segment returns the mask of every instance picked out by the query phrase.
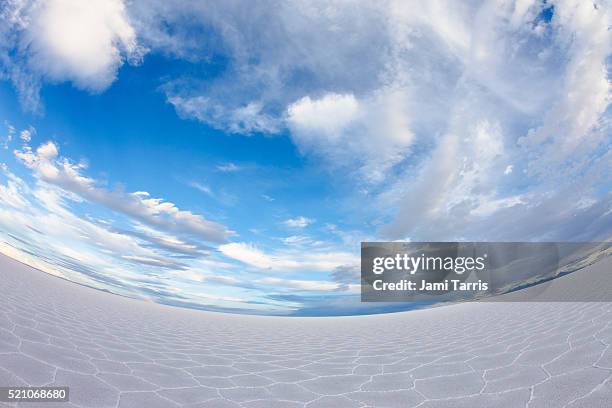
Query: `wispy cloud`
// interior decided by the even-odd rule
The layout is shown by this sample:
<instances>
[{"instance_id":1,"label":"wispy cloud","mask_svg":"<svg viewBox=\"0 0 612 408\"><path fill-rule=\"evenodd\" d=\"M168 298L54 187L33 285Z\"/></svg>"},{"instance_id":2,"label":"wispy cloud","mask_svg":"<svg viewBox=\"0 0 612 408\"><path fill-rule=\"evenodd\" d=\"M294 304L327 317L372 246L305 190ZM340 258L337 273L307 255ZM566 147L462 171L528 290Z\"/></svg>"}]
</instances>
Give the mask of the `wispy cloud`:
<instances>
[{"instance_id":1,"label":"wispy cloud","mask_svg":"<svg viewBox=\"0 0 612 408\"><path fill-rule=\"evenodd\" d=\"M8 149L10 144L12 141L15 135L15 130L14 126L13 126L6 121L4 121L4 124L6 128L6 132L4 136L0 140L1 145L4 149Z\"/></svg>"},{"instance_id":2,"label":"wispy cloud","mask_svg":"<svg viewBox=\"0 0 612 408\"><path fill-rule=\"evenodd\" d=\"M310 271L329 272L340 266L354 264L358 261L356 256L352 253L337 251L333 251L323 248L317 251L310 248L299 251L282 251L278 250L271 253L266 252L249 243L237 243L222 244L219 249L224 255L230 258L235 259L243 263L257 268L266 269L277 271Z\"/></svg>"},{"instance_id":3,"label":"wispy cloud","mask_svg":"<svg viewBox=\"0 0 612 408\"><path fill-rule=\"evenodd\" d=\"M216 169L221 172L229 172L227 173L236 172L242 170L242 167L230 162L227 163L216 165Z\"/></svg>"},{"instance_id":4,"label":"wispy cloud","mask_svg":"<svg viewBox=\"0 0 612 408\"><path fill-rule=\"evenodd\" d=\"M204 193L210 196L215 196L210 188L210 187L199 182L189 182L188 184L189 186L194 188L199 191Z\"/></svg>"},{"instance_id":5,"label":"wispy cloud","mask_svg":"<svg viewBox=\"0 0 612 408\"><path fill-rule=\"evenodd\" d=\"M292 228L304 228L313 223L314 221L313 219L307 218L303 216L299 216L297 217L288 219L282 222L285 226Z\"/></svg>"},{"instance_id":6,"label":"wispy cloud","mask_svg":"<svg viewBox=\"0 0 612 408\"><path fill-rule=\"evenodd\" d=\"M34 128L30 126L28 129L25 129L20 132L19 136L22 141L26 143L28 143L30 142L33 135L34 133L35 135L35 128Z\"/></svg>"},{"instance_id":7,"label":"wispy cloud","mask_svg":"<svg viewBox=\"0 0 612 408\"><path fill-rule=\"evenodd\" d=\"M168 102L174 106L178 114L183 117L193 117L214 127L232 133L243 134L262 133L267 134L279 132L281 123L279 119L262 112L262 104L254 101L250 102L243 106L237 106L230 110L223 105L213 100L209 97L201 96L186 97L179 95L172 95L172 84L168 84L164 87L167 91L168 95Z\"/></svg>"}]
</instances>

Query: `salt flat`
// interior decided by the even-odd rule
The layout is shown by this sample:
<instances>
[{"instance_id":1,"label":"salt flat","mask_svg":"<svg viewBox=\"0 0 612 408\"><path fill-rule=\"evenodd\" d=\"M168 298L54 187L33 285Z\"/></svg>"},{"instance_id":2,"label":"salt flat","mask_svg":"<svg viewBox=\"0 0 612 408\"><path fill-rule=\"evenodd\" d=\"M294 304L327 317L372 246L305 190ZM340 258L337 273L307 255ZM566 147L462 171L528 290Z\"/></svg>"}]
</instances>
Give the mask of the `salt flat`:
<instances>
[{"instance_id":1,"label":"salt flat","mask_svg":"<svg viewBox=\"0 0 612 408\"><path fill-rule=\"evenodd\" d=\"M268 317L222 314L176 308L128 299L64 281L0 256L0 385L69 385L71 403L20 404L25 407L73 406L78 407L367 407L612 407L612 304L571 302L469 303L387 315L324 318ZM572 294L580 290L611 292L612 259L608 259L557 280L547 289ZM540 291L537 286L507 296L519 298Z\"/></svg>"}]
</instances>

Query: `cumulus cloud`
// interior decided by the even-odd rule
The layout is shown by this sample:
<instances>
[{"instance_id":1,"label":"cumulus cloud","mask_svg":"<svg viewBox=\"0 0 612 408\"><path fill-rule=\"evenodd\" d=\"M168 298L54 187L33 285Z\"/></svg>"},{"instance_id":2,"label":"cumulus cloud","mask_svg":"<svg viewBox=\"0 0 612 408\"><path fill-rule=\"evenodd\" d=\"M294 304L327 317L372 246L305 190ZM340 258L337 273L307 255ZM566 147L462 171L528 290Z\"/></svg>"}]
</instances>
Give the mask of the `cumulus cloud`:
<instances>
[{"instance_id":1,"label":"cumulus cloud","mask_svg":"<svg viewBox=\"0 0 612 408\"><path fill-rule=\"evenodd\" d=\"M325 159L333 167L345 167L353 170L357 167L361 179L371 181L379 181L383 179L387 170L404 159L413 140L413 135L408 123L409 114L406 110L404 95L397 89L385 89L378 90L375 94L359 100L352 94L343 95L330 93L314 100L307 96L291 104L287 109L287 122L293 140L303 153L316 155Z\"/></svg>"},{"instance_id":2,"label":"cumulus cloud","mask_svg":"<svg viewBox=\"0 0 612 408\"><path fill-rule=\"evenodd\" d=\"M85 2L74 0L50 0L48 1L12 1L4 3L0 17L4 27L0 32L0 52L4 76L10 78L20 93L22 103L28 108L34 110L38 109L38 90L41 81L61 82L69 81L79 88L96 92L105 89L115 80L118 68L126 61L138 64L146 50L138 43L135 31L131 23L122 0L96 0Z\"/></svg>"},{"instance_id":3,"label":"cumulus cloud","mask_svg":"<svg viewBox=\"0 0 612 408\"><path fill-rule=\"evenodd\" d=\"M356 120L359 114L359 104L353 95L326 94L322 98L313 101L308 95L292 104L288 108L289 123L299 132L312 132L326 135L330 138L338 137L342 131Z\"/></svg>"}]
</instances>

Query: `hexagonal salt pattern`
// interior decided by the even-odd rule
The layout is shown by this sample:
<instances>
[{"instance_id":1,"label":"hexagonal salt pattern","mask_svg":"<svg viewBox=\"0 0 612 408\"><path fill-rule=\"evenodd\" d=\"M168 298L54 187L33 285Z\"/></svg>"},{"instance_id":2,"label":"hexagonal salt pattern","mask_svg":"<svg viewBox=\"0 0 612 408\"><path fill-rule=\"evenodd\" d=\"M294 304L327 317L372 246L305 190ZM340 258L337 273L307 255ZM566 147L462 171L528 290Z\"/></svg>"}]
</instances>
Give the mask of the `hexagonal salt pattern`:
<instances>
[{"instance_id":1,"label":"hexagonal salt pattern","mask_svg":"<svg viewBox=\"0 0 612 408\"><path fill-rule=\"evenodd\" d=\"M170 307L128 299L66 282L1 256L0 261L0 385L70 385L70 404L20 404L25 407L216 407L311 407L454 407L612 407L612 303L470 303L395 314L356 317L306 318L259 317L212 313ZM578 280L596 282L591 290L612 290L605 285L612 263L607 260L557 280L562 289L571 291Z\"/></svg>"}]
</instances>

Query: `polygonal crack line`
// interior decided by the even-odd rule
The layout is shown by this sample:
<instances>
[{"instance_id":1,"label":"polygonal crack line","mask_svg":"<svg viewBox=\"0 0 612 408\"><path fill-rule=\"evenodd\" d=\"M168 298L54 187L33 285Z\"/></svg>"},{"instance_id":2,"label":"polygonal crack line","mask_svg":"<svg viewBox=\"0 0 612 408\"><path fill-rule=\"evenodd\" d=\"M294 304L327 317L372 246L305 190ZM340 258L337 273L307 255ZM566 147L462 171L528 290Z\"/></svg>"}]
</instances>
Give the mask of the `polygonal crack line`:
<instances>
[{"instance_id":1,"label":"polygonal crack line","mask_svg":"<svg viewBox=\"0 0 612 408\"><path fill-rule=\"evenodd\" d=\"M60 370L72 373L79 375L86 375L93 376L98 373L86 373L70 369L69 368L59 367L42 360L23 351L20 351L20 353L44 365L46 365L54 368L56 372L57 375L57 371ZM93 364L92 364L96 369L97 371L97 367ZM81 361L85 361L83 360L78 360ZM54 379L55 381L55 377L54 375Z\"/></svg>"},{"instance_id":2,"label":"polygonal crack line","mask_svg":"<svg viewBox=\"0 0 612 408\"><path fill-rule=\"evenodd\" d=\"M612 367L608 368L599 366L598 364L603 357L605 355L609 348L609 347L610 346L600 339L596 339L603 345L604 345L604 348L600 354L598 358L592 365L593 367L601 369L608 369L612 368Z\"/></svg>"},{"instance_id":3,"label":"polygonal crack line","mask_svg":"<svg viewBox=\"0 0 612 408\"><path fill-rule=\"evenodd\" d=\"M231 380L233 377L237 377L247 375L256 375L260 376L265 377L265 373L282 370L287 369L287 368L274 364L270 364L275 368L261 370L247 371L243 369L234 367L236 364L240 364L240 362L230 364L228 367L230 367L241 372L240 374L235 374L225 377ZM200 367L216 366L214 365L207 365L205 364ZM267 378L271 381L275 381L273 379ZM250 363L256 363L255 361ZM225 367L224 365L220 367ZM268 364L270 363L265 363Z\"/></svg>"},{"instance_id":4,"label":"polygonal crack line","mask_svg":"<svg viewBox=\"0 0 612 408\"><path fill-rule=\"evenodd\" d=\"M443 374L427 377L422 378L414 379L415 386L417 381L424 381L433 379L442 378L454 377L472 373L476 373L481 370L474 370L471 366L472 371L469 371L457 373L447 374Z\"/></svg>"},{"instance_id":5,"label":"polygonal crack line","mask_svg":"<svg viewBox=\"0 0 612 408\"><path fill-rule=\"evenodd\" d=\"M60 367L57 366L49 363L29 354L21 349L21 344L18 349L19 353L40 363L44 365L52 367L56 369L56 370L60 368ZM65 371L70 371L79 374L83 374L85 373L74 371L69 369L65 369L61 368Z\"/></svg>"},{"instance_id":6,"label":"polygonal crack line","mask_svg":"<svg viewBox=\"0 0 612 408\"><path fill-rule=\"evenodd\" d=\"M475 397L476 397L482 394L475 393L473 394L468 394L457 397L437 398L429 398L424 395L417 390L416 390L420 395L424 397L424 401L422 401L418 404L413 407L413 408L417 408L424 404L429 402L442 401L452 401L457 400L457 401L468 398Z\"/></svg>"},{"instance_id":7,"label":"polygonal crack line","mask_svg":"<svg viewBox=\"0 0 612 408\"><path fill-rule=\"evenodd\" d=\"M531 393L530 398L526 404L527 408L533 400L535 388L549 381L554 378L570 374L579 371L586 369L586 367L579 368L570 370L556 375L551 375L544 367L540 366L548 376L547 378L534 384L530 387L531 389ZM609 376L600 384L597 386L604 384L611 376ZM612 369L603 369L607 371L611 371L611 375L612 377ZM580 399L579 397L575 399Z\"/></svg>"},{"instance_id":8,"label":"polygonal crack line","mask_svg":"<svg viewBox=\"0 0 612 408\"><path fill-rule=\"evenodd\" d=\"M612 379L612 372L608 377L599 384L598 384L592 389L587 393L570 401L566 403L563 407L567 407L576 401L583 399L587 397L603 386L608 380Z\"/></svg>"},{"instance_id":9,"label":"polygonal crack line","mask_svg":"<svg viewBox=\"0 0 612 408\"><path fill-rule=\"evenodd\" d=\"M182 405L164 396L159 393L161 391L163 391L163 389L160 390L157 390L153 391L158 397L166 401L167 401L172 404L177 405Z\"/></svg>"},{"instance_id":10,"label":"polygonal crack line","mask_svg":"<svg viewBox=\"0 0 612 408\"><path fill-rule=\"evenodd\" d=\"M115 408L118 408L121 402L122 397L127 393L132 394L142 394L152 392L150 391L119 391L115 405ZM161 399L162 398L170 403L174 405L176 405L176 403L175 402L163 397L158 395Z\"/></svg>"},{"instance_id":11,"label":"polygonal crack line","mask_svg":"<svg viewBox=\"0 0 612 408\"><path fill-rule=\"evenodd\" d=\"M446 356L443 356L439 357L427 362L421 363L417 366L403 371L399 371L392 373L388 373L385 371L385 367L400 363L414 356L407 356L394 363L384 363L382 364L383 372L379 375L390 374L405 373L409 373L420 368L438 363L441 359L446 358Z\"/></svg>"},{"instance_id":12,"label":"polygonal crack line","mask_svg":"<svg viewBox=\"0 0 612 408\"><path fill-rule=\"evenodd\" d=\"M368 384L372 383L374 378L377 375L370 375L369 378L362 383L361 383L357 389L358 392L365 392L365 390L363 390L363 387L367 384ZM412 383L412 388L414 388L414 380Z\"/></svg>"}]
</instances>

